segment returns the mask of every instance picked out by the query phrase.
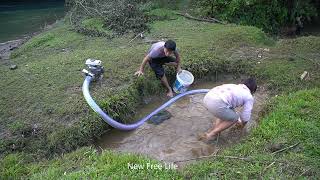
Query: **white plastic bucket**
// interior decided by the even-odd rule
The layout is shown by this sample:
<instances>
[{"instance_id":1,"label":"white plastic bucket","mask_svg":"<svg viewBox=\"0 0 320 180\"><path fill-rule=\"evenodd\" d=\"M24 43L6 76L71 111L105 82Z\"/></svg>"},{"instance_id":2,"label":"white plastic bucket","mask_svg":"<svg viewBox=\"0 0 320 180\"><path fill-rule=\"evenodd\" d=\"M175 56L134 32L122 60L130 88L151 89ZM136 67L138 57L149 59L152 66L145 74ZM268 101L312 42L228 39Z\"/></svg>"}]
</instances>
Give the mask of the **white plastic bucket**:
<instances>
[{"instance_id":1,"label":"white plastic bucket","mask_svg":"<svg viewBox=\"0 0 320 180\"><path fill-rule=\"evenodd\" d=\"M182 70L181 72L177 73L176 77L176 81L174 82L173 89L175 93L181 93L186 92L189 86L193 83L194 79L194 77L191 72L190 72L186 70Z\"/></svg>"}]
</instances>

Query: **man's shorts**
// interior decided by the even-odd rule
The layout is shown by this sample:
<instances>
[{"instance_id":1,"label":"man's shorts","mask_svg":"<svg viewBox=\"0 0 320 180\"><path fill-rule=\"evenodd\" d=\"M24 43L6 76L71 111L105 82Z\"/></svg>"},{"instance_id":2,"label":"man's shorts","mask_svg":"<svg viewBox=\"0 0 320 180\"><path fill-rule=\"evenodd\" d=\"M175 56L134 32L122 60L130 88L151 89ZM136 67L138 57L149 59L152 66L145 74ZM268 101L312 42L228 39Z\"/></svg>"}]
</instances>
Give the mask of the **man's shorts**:
<instances>
[{"instance_id":1,"label":"man's shorts","mask_svg":"<svg viewBox=\"0 0 320 180\"><path fill-rule=\"evenodd\" d=\"M206 93L208 94L204 97L203 103L204 101L204 105L208 110L210 112L216 117L222 120L233 121L237 121L239 117L235 110L222 100L218 95L210 93Z\"/></svg>"},{"instance_id":2,"label":"man's shorts","mask_svg":"<svg viewBox=\"0 0 320 180\"><path fill-rule=\"evenodd\" d=\"M158 58L151 59L149 62L149 64L152 69L155 73L156 77L160 79L164 76L165 72L163 66L164 64L172 62L174 62L177 60L173 57L169 56L168 57Z\"/></svg>"}]
</instances>

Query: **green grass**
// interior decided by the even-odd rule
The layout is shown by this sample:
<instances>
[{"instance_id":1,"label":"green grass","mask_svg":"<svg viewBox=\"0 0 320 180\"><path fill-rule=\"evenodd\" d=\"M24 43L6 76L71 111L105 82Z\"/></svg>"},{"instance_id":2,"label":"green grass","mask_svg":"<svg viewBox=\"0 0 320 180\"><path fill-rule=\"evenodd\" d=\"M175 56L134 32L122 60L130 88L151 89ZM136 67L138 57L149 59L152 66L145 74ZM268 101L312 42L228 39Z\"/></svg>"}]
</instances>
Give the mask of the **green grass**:
<instances>
[{"instance_id":1,"label":"green grass","mask_svg":"<svg viewBox=\"0 0 320 180\"><path fill-rule=\"evenodd\" d=\"M102 60L106 70L105 77L101 82L92 85L92 95L102 107L113 117L124 122L132 121L131 117L143 96L164 91L148 67L146 77L141 79L133 76L134 72L138 69L144 55L150 45L139 40L131 44L127 43L132 39L130 35L112 39L85 36L72 31L70 27L62 22L52 29L33 38L12 54L12 61L19 66L14 72L3 66L0 67L4 77L0 81L7 86L0 96L2 100L0 104L1 128L5 130L9 136L1 140L0 147L1 152L20 151L29 152L39 155L49 156L56 153L68 152L77 147L89 144L95 136L99 136L103 133L107 126L87 105L81 93L81 87L83 80L81 70L84 66L84 61L88 58L94 58ZM182 56L183 67L191 71L199 78L218 72L240 73L250 66L250 63L225 58L232 50L246 44L252 46L264 46L271 42L262 31L252 27L230 25L226 26L191 21L175 16L176 20L168 21L157 21L151 24L152 31L146 35L150 38L159 39L164 37L171 38L176 40ZM174 69L168 69L168 77L174 77ZM123 107L117 99L128 99ZM25 125L17 126L16 123ZM22 138L21 134L26 134Z\"/></svg>"},{"instance_id":2,"label":"green grass","mask_svg":"<svg viewBox=\"0 0 320 180\"><path fill-rule=\"evenodd\" d=\"M90 35L110 37L114 36L114 33L110 30L107 29L104 25L104 20L101 18L91 18L83 20L80 26L80 29L81 27L82 31L86 31L83 33Z\"/></svg>"},{"instance_id":3,"label":"green grass","mask_svg":"<svg viewBox=\"0 0 320 180\"><path fill-rule=\"evenodd\" d=\"M320 175L317 170L320 166L319 159L320 152L318 148L320 140L319 131L320 130L319 107L320 96L319 95L320 89L313 89L296 92L282 97L275 98L272 104L269 115L264 118L258 128L254 129L250 136L237 145L223 152L221 155L244 157L250 157L251 161L234 160L223 158L219 158L208 160L196 165L192 165L185 170L187 176L204 177L212 175L229 179L233 177L238 177L242 179L263 177L268 178L297 178L307 170L309 171L303 175L315 178ZM297 147L273 155L269 149L271 144L280 144L286 147L299 143Z\"/></svg>"},{"instance_id":4,"label":"green grass","mask_svg":"<svg viewBox=\"0 0 320 180\"><path fill-rule=\"evenodd\" d=\"M320 137L319 133L320 127L319 119L320 97L320 89L311 89L289 94L285 96L274 98L269 107L270 114L261 120L260 126L253 130L251 134L239 144L232 147L222 152L219 156L234 156L246 158L251 158L248 161L218 157L205 160L189 166L179 171L164 168L156 169L148 168L148 164L160 164L160 162L136 155L130 154L120 154L109 151L103 151L101 155L92 148L82 148L74 152L52 160L39 163L32 163L26 154L15 154L7 156L1 161L0 176L6 178L10 177L14 178L27 177L31 179L41 179L45 178L54 179L61 178L65 179L84 178L102 178L121 179L125 178L132 179L148 179L152 178L163 179L181 179L190 178L194 179L213 178L221 178L228 179L236 177L242 179L255 178L296 178L303 177L315 178L320 176L319 172L317 171L320 167L319 158L320 153L319 148ZM283 148L297 143L300 143L295 147L283 152L272 154L270 146L276 144L281 144ZM144 168L137 170L130 169L127 163L143 165Z\"/></svg>"},{"instance_id":5,"label":"green grass","mask_svg":"<svg viewBox=\"0 0 320 180\"><path fill-rule=\"evenodd\" d=\"M102 59L106 68L106 76L102 82L103 88L93 88L92 93L95 98L99 101L108 101L107 98L112 94L116 94L126 90L128 86L138 79L132 76L135 70L136 70L147 47L146 45L142 45L130 48L120 48L119 45L126 44L129 40L128 38L118 39L112 41L102 38L90 38L71 31L68 26L61 24L56 28L35 37L28 42L12 55L12 61L17 64L19 68L15 71L11 71L5 66L0 66L3 77L0 82L7 85L4 92L0 95L2 99L0 103L1 129L6 129L12 136L8 138L2 139L2 144L0 148L1 152L11 151L10 144L15 146L14 150L20 150L32 152L37 151L39 147L48 144L43 147L47 151L46 155L51 154L57 148L63 151L76 147L74 139L68 138L70 131L76 133L79 140L76 144L84 144L89 142L95 134L99 136L107 126L100 119L91 112L86 104L81 91L81 87L83 80L80 69L84 68L84 61L88 58L93 58ZM26 130L32 132L34 126L38 126L36 134L30 134L21 138L20 132ZM61 146L60 144L67 139L60 140L61 136L69 139ZM18 126L13 124L19 123L27 126ZM79 133L79 128L83 131L81 136ZM139 83L141 84L145 83L143 79ZM33 143L38 139L40 142ZM85 139L79 138L85 136Z\"/></svg>"},{"instance_id":6,"label":"green grass","mask_svg":"<svg viewBox=\"0 0 320 180\"><path fill-rule=\"evenodd\" d=\"M83 148L66 155L61 158L54 159L49 161L44 161L39 164L30 164L26 165L26 161L21 157L25 156L18 154L8 156L1 161L2 169L0 169L0 177L7 178L15 178L24 177L21 175L25 175L32 179L77 179L81 178L90 179L104 179L108 176L108 179L152 179L156 178L165 179L175 179L180 176L178 172L165 166L159 162L140 155L126 154L119 154L109 151L105 151L100 154L93 148ZM135 169L134 166L140 166L140 169Z\"/></svg>"},{"instance_id":7,"label":"green grass","mask_svg":"<svg viewBox=\"0 0 320 180\"><path fill-rule=\"evenodd\" d=\"M148 18L151 18L151 20L166 20L175 19L177 18L173 11L168 9L160 8L162 9L156 8L158 9L153 9L146 12L145 14L146 14Z\"/></svg>"},{"instance_id":8,"label":"green grass","mask_svg":"<svg viewBox=\"0 0 320 180\"><path fill-rule=\"evenodd\" d=\"M263 79L267 80L268 84L267 85L268 88L277 92L293 92L297 90L306 88L307 87L316 87L320 85L319 73L316 69L318 68L312 63L301 59L297 59L291 62L290 58L276 58L271 60L263 62L256 67L258 72L257 76ZM300 77L304 71L313 72L311 75L311 80L301 80Z\"/></svg>"},{"instance_id":9,"label":"green grass","mask_svg":"<svg viewBox=\"0 0 320 180\"><path fill-rule=\"evenodd\" d=\"M150 45L140 40L127 44L133 38L129 35L112 39L85 36L72 31L68 25L61 23L56 27L33 38L12 54L12 60L19 68L13 71L4 66L0 66L2 77L0 83L5 85L0 95L0 128L1 132L0 149L2 156L13 152L18 154L10 155L3 159L1 176L6 177L12 176L21 177L30 176L36 173L35 178L46 177L60 177L65 171L69 178L84 175L89 178L105 172L101 168L115 173L113 178L118 178L128 173L125 169L118 173L114 171L127 163L120 157L113 161L122 163L114 165L110 164L93 165L105 157L119 156L104 152L103 156L87 148L75 152L70 160L68 156L43 163L45 165L34 164L34 170L27 164L38 158L49 157L72 151L79 147L91 144L94 137L101 135L108 127L86 104L81 91L82 80L81 71L87 58L94 58L102 60L106 70L104 79L100 82L91 84L91 93L99 105L113 117L124 122L130 122L143 96L165 92L148 67L145 77L139 78L133 76ZM301 90L311 89L320 85L320 74L313 60L316 53L320 52L319 37L306 37L277 41L271 39L256 27L213 24L187 20L182 17L172 16L176 20L164 21L156 21L151 24L151 32L146 34L149 39L175 39L182 57L183 68L192 71L196 78L211 77L218 73L231 73L235 75L247 74L256 76L261 84L265 84L272 92L283 96L270 105L270 109L266 112L267 116L247 140L223 153L228 155L253 156L255 162L248 162L220 159L193 166L181 172L150 172L152 177L208 177L212 176L233 177L258 177L260 171L278 157L273 157L265 150L266 142L282 143L289 145L299 140L300 146L308 150L298 153L281 153L279 159L288 161L290 165L295 162L290 170L277 162L263 176L277 177L284 167L284 177L298 176L304 166L312 168L310 172L319 166L314 160L318 151L311 146L318 146L316 136L310 137L319 128L316 120L307 121L309 117L317 118L317 97L318 89L302 91L296 94L288 94ZM260 48L267 48L271 50L263 60L256 57L256 51ZM309 71L310 77L306 80L299 80L303 71ZM95 158L82 157L83 151L89 151ZM169 78L173 81L174 69L168 69ZM69 159L60 169L54 162L62 162ZM241 56L234 53L239 51L250 55ZM77 162L88 163L87 167L81 167ZM68 169L67 164L75 163L74 168ZM299 108L304 110L302 115L297 112ZM128 178L133 177L136 173L129 173ZM136 176L143 177L144 171ZM161 13L154 10L155 15ZM129 159L134 157L124 156ZM292 122L288 128L288 122Z\"/></svg>"}]
</instances>

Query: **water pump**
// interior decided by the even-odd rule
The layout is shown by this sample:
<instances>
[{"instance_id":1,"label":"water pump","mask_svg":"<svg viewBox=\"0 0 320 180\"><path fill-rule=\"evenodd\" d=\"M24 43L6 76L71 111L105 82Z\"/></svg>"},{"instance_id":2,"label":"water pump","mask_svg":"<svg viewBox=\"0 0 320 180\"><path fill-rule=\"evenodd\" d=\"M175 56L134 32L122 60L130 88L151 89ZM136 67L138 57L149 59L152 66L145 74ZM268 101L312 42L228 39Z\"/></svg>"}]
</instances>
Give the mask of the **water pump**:
<instances>
[{"instance_id":1,"label":"water pump","mask_svg":"<svg viewBox=\"0 0 320 180\"><path fill-rule=\"evenodd\" d=\"M87 69L83 69L82 71L85 75L86 76L90 76L94 78L94 80L101 79L102 79L104 71L104 66L103 68L102 63L101 61L96 59L91 59L91 58L86 60L85 65L87 65L88 69L87 71Z\"/></svg>"}]
</instances>

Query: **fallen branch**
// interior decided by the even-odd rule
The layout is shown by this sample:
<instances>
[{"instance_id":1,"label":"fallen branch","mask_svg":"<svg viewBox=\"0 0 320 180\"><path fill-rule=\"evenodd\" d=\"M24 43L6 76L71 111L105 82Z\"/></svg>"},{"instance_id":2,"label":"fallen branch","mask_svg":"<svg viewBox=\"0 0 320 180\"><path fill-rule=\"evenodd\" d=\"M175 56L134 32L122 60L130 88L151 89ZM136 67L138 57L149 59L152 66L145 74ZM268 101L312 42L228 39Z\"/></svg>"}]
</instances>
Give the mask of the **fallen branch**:
<instances>
[{"instance_id":1,"label":"fallen branch","mask_svg":"<svg viewBox=\"0 0 320 180\"><path fill-rule=\"evenodd\" d=\"M73 13L74 12L70 11L69 20L71 25L73 25L72 18Z\"/></svg>"},{"instance_id":2,"label":"fallen branch","mask_svg":"<svg viewBox=\"0 0 320 180\"><path fill-rule=\"evenodd\" d=\"M147 43L152 44L162 41L160 40L144 40L143 44L144 43Z\"/></svg>"},{"instance_id":3,"label":"fallen branch","mask_svg":"<svg viewBox=\"0 0 320 180\"><path fill-rule=\"evenodd\" d=\"M87 8L87 7L82 4L83 3L79 1L75 1L77 5L79 4L81 6L86 10L89 15L92 14Z\"/></svg>"},{"instance_id":4,"label":"fallen branch","mask_svg":"<svg viewBox=\"0 0 320 180\"><path fill-rule=\"evenodd\" d=\"M101 13L96 9L95 8L83 5L83 2L87 2L85 0L83 1L75 1L76 5L78 5L78 4L86 10L88 14L93 15L95 15L90 11L88 9L94 10L100 17L104 17L102 13Z\"/></svg>"},{"instance_id":5,"label":"fallen branch","mask_svg":"<svg viewBox=\"0 0 320 180\"><path fill-rule=\"evenodd\" d=\"M217 23L226 24L221 21L214 18L206 19L194 17L187 13L184 13L186 14L176 12L175 14L186 17L186 18L199 21L214 23Z\"/></svg>"},{"instance_id":6,"label":"fallen branch","mask_svg":"<svg viewBox=\"0 0 320 180\"><path fill-rule=\"evenodd\" d=\"M254 159L247 157L241 157L231 156L227 156L217 155L217 152L215 152L210 155L206 156L202 156L195 158L188 159L175 161L174 163L179 162L184 162L193 160L206 159L204 158L218 157L230 159L236 159L240 160L249 161L254 160ZM272 153L273 154L279 153L295 147L300 143L297 143L293 145L279 150ZM272 163L268 166L266 167L268 168L274 164L274 162Z\"/></svg>"},{"instance_id":7,"label":"fallen branch","mask_svg":"<svg viewBox=\"0 0 320 180\"><path fill-rule=\"evenodd\" d=\"M263 171L264 171L271 167L275 162L275 161L271 163L266 167L265 167Z\"/></svg>"},{"instance_id":8,"label":"fallen branch","mask_svg":"<svg viewBox=\"0 0 320 180\"><path fill-rule=\"evenodd\" d=\"M128 42L128 45L137 38L137 37L142 36L145 31L144 31L140 33L139 33L132 39Z\"/></svg>"},{"instance_id":9,"label":"fallen branch","mask_svg":"<svg viewBox=\"0 0 320 180\"><path fill-rule=\"evenodd\" d=\"M299 175L299 176L303 176L304 175L310 170L312 169L310 168L304 171L304 172Z\"/></svg>"},{"instance_id":10,"label":"fallen branch","mask_svg":"<svg viewBox=\"0 0 320 180\"><path fill-rule=\"evenodd\" d=\"M210 17L209 19L210 19L218 23L223 24L225 25L226 23L219 20L215 18Z\"/></svg>"},{"instance_id":11,"label":"fallen branch","mask_svg":"<svg viewBox=\"0 0 320 180\"><path fill-rule=\"evenodd\" d=\"M282 152L295 147L299 144L299 142L295 144L285 148L279 150L272 153L274 156L274 154Z\"/></svg>"},{"instance_id":12,"label":"fallen branch","mask_svg":"<svg viewBox=\"0 0 320 180\"><path fill-rule=\"evenodd\" d=\"M262 176L264 172L274 164L275 164L275 161L274 161L267 166L261 171L260 176Z\"/></svg>"},{"instance_id":13,"label":"fallen branch","mask_svg":"<svg viewBox=\"0 0 320 180\"><path fill-rule=\"evenodd\" d=\"M218 143L219 143L219 137L220 137L220 133L217 135L217 140L216 139L215 148L217 148L218 147ZM218 151L216 153L217 154ZM218 150L220 150L218 149Z\"/></svg>"}]
</instances>

